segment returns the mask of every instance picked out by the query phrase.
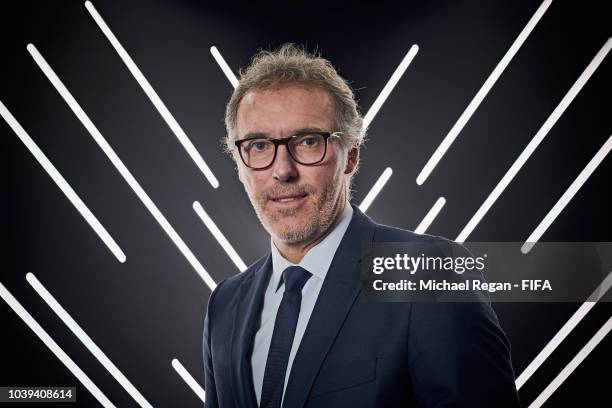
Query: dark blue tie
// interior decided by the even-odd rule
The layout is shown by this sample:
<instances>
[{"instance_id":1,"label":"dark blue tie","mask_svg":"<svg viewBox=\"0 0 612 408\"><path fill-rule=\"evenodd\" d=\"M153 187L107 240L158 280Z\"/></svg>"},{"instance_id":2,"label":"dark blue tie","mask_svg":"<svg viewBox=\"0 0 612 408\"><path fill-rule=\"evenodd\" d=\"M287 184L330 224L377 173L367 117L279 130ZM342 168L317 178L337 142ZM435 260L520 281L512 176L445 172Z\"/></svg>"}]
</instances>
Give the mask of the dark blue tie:
<instances>
[{"instance_id":1,"label":"dark blue tie","mask_svg":"<svg viewBox=\"0 0 612 408\"><path fill-rule=\"evenodd\" d=\"M301 292L304 285L312 275L306 270L298 266L290 266L283 271L281 283L285 282L285 290L277 313L269 351L266 364L263 382L260 407L265 408L280 408L282 399L285 376L301 305Z\"/></svg>"}]
</instances>

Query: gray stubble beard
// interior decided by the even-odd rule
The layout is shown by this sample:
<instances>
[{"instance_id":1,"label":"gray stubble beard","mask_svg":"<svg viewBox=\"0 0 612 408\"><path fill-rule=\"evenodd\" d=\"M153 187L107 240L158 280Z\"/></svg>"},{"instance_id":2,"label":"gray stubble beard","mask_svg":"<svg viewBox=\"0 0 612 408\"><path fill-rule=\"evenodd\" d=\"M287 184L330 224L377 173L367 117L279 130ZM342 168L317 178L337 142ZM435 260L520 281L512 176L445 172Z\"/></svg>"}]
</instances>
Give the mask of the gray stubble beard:
<instances>
[{"instance_id":1,"label":"gray stubble beard","mask_svg":"<svg viewBox=\"0 0 612 408\"><path fill-rule=\"evenodd\" d=\"M245 189L253 207L261 223L270 235L288 244L295 244L314 240L329 228L335 220L337 215L335 210L340 204L340 196L344 185L341 185L335 195L334 188L336 184L336 177L327 182L317 202L318 216L301 231L290 231L282 235L278 235L273 228L274 223L285 217L294 216L300 209L293 209L281 210L278 217L274 217L268 221L263 209L267 201L266 197L257 198L247 189L245 184ZM341 174L339 183L346 182ZM305 191L312 192L311 188Z\"/></svg>"}]
</instances>

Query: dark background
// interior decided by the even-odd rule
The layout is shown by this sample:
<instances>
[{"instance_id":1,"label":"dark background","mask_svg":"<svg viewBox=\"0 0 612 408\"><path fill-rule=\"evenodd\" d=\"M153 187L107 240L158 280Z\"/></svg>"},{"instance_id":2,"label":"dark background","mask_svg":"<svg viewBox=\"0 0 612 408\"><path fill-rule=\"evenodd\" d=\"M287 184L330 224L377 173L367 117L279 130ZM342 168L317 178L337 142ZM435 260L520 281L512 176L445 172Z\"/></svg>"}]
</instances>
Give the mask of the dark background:
<instances>
[{"instance_id":1,"label":"dark background","mask_svg":"<svg viewBox=\"0 0 612 408\"><path fill-rule=\"evenodd\" d=\"M414 183L418 173L539 6L541 1L333 2L309 2L297 6L284 3L95 0L94 5L168 107L220 181L220 188L213 189L185 152L79 0L4 3L0 16L0 98L126 253L127 263L118 262L4 121L0 121L2 180L2 258L1 281L117 407L137 405L64 325L24 279L32 271L131 382L155 406L198 406L202 404L170 365L174 357L203 385L201 330L209 290L91 138L27 53L26 44L34 43L138 181L217 282L239 272L193 210L192 203L198 199L248 265L269 250L269 238L257 220L230 159L223 154L218 140L224 135L223 115L232 87L208 51L215 44L235 73L260 47L269 48L290 41L320 50L354 86L364 115L413 43L421 49L372 123L356 180L354 203L359 204L387 165L395 173L367 212L376 221L413 230L440 195L448 202L427 232L455 238L611 34L608 11L602 2L554 2L424 185ZM609 55L469 238L474 241L524 241L611 134L610 97L611 60ZM0 302L0 386L77 386L78 406L94 406L98 403L4 302ZM612 241L610 187L612 160L608 156L541 239L545 241ZM580 304L503 304L493 305L512 344L514 369L517 377L574 312ZM611 342L609 336L597 347L549 400L548 406L562 406L572 398L594 406L608 399ZM519 392L523 403L528 406L612 314L611 304L598 304Z\"/></svg>"}]
</instances>

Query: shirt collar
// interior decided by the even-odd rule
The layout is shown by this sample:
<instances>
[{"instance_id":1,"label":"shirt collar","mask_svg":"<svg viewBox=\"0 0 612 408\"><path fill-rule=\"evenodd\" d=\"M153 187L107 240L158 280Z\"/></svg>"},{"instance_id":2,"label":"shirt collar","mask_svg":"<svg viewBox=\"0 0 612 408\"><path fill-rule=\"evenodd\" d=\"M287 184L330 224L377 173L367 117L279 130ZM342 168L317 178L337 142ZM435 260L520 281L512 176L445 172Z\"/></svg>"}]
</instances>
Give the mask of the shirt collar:
<instances>
[{"instance_id":1,"label":"shirt collar","mask_svg":"<svg viewBox=\"0 0 612 408\"><path fill-rule=\"evenodd\" d=\"M347 200L343 211L335 225L329 233L318 243L307 252L298 265L310 272L315 277L319 279L324 280L334 256L352 219L353 209ZM276 291L279 285L282 273L287 267L296 265L282 256L271 238L271 250L273 267L272 282L272 287Z\"/></svg>"}]
</instances>

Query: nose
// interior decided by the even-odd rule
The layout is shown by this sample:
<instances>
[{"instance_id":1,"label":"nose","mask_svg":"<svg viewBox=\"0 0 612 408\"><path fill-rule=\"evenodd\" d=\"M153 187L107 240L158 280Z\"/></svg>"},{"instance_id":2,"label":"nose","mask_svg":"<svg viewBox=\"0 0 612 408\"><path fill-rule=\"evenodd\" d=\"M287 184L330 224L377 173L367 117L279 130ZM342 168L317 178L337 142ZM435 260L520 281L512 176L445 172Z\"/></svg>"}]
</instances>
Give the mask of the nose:
<instances>
[{"instance_id":1,"label":"nose","mask_svg":"<svg viewBox=\"0 0 612 408\"><path fill-rule=\"evenodd\" d=\"M293 161L287 149L287 145L282 145L277 147L278 148L275 160L273 164L273 177L280 181L290 181L297 178L298 174L297 163Z\"/></svg>"}]
</instances>

